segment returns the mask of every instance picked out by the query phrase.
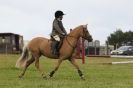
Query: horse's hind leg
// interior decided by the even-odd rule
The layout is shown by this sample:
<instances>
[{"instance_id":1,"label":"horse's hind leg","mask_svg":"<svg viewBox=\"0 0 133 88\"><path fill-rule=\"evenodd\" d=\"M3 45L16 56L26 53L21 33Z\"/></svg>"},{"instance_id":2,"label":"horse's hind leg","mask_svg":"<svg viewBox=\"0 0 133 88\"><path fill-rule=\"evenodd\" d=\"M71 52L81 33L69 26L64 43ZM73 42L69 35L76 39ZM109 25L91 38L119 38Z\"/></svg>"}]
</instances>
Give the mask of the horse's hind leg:
<instances>
[{"instance_id":1,"label":"horse's hind leg","mask_svg":"<svg viewBox=\"0 0 133 88\"><path fill-rule=\"evenodd\" d=\"M35 59L35 66L40 73L41 73L41 74L43 78L44 74L40 68L39 63L39 57L41 56L36 56Z\"/></svg>"},{"instance_id":2,"label":"horse's hind leg","mask_svg":"<svg viewBox=\"0 0 133 88\"><path fill-rule=\"evenodd\" d=\"M19 78L23 77L25 73L27 68L28 68L29 65L35 61L34 57L32 55L31 59L27 60L25 64L23 72L19 75Z\"/></svg>"},{"instance_id":3,"label":"horse's hind leg","mask_svg":"<svg viewBox=\"0 0 133 88\"><path fill-rule=\"evenodd\" d=\"M73 58L69 59L69 60L74 67L76 68L81 79L85 80L84 76L77 63L76 64L75 58Z\"/></svg>"}]
</instances>

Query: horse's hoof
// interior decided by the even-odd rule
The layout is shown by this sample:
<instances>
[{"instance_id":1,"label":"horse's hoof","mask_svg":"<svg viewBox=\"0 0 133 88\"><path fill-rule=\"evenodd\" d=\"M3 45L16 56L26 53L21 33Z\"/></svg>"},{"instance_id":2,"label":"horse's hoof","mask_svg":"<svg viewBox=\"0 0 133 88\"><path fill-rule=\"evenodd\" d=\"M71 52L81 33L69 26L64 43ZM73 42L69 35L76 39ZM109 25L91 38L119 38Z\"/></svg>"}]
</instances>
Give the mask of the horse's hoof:
<instances>
[{"instance_id":1,"label":"horse's hoof","mask_svg":"<svg viewBox=\"0 0 133 88\"><path fill-rule=\"evenodd\" d=\"M47 80L47 76L42 76L44 77L42 78Z\"/></svg>"},{"instance_id":2,"label":"horse's hoof","mask_svg":"<svg viewBox=\"0 0 133 88\"><path fill-rule=\"evenodd\" d=\"M80 77L82 78L80 79L85 80L85 77L83 76Z\"/></svg>"},{"instance_id":3,"label":"horse's hoof","mask_svg":"<svg viewBox=\"0 0 133 88\"><path fill-rule=\"evenodd\" d=\"M53 78L49 75L46 77L49 79Z\"/></svg>"},{"instance_id":4,"label":"horse's hoof","mask_svg":"<svg viewBox=\"0 0 133 88\"><path fill-rule=\"evenodd\" d=\"M42 78L47 80L51 78L49 75L47 76L42 76L44 77Z\"/></svg>"},{"instance_id":5,"label":"horse's hoof","mask_svg":"<svg viewBox=\"0 0 133 88\"><path fill-rule=\"evenodd\" d=\"M83 80L85 80L85 78L80 78Z\"/></svg>"},{"instance_id":6,"label":"horse's hoof","mask_svg":"<svg viewBox=\"0 0 133 88\"><path fill-rule=\"evenodd\" d=\"M22 75L19 75L18 78L22 78Z\"/></svg>"}]
</instances>

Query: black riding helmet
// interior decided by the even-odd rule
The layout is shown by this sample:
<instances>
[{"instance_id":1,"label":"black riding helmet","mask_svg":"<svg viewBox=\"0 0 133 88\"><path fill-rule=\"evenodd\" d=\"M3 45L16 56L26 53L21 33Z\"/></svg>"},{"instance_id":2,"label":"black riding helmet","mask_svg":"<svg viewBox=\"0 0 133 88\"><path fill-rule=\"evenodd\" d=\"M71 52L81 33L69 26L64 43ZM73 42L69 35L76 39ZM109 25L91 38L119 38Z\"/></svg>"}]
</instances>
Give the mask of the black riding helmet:
<instances>
[{"instance_id":1,"label":"black riding helmet","mask_svg":"<svg viewBox=\"0 0 133 88\"><path fill-rule=\"evenodd\" d=\"M55 12L55 17L58 18L59 16L66 15L61 11L59 10Z\"/></svg>"}]
</instances>

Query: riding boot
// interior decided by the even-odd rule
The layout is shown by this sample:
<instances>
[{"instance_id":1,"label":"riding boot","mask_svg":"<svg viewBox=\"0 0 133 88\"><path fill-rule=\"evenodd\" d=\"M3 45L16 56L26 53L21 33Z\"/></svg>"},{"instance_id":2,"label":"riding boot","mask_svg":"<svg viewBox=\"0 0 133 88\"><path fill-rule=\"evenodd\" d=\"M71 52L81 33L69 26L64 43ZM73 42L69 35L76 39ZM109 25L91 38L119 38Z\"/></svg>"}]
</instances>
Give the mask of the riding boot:
<instances>
[{"instance_id":1,"label":"riding boot","mask_svg":"<svg viewBox=\"0 0 133 88\"><path fill-rule=\"evenodd\" d=\"M52 54L57 55L59 55L59 51L58 48L59 42L57 41L53 41L52 48Z\"/></svg>"},{"instance_id":2,"label":"riding boot","mask_svg":"<svg viewBox=\"0 0 133 88\"><path fill-rule=\"evenodd\" d=\"M63 42L62 38L57 47L57 48L59 51L61 47L63 43Z\"/></svg>"}]
</instances>

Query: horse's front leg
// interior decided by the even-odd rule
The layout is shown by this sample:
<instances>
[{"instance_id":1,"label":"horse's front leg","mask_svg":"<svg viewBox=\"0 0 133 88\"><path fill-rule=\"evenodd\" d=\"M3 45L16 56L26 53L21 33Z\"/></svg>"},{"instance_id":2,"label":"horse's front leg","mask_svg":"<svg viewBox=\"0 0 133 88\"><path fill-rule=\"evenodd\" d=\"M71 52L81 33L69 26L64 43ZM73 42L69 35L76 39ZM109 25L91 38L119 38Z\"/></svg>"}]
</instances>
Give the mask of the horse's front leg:
<instances>
[{"instance_id":1,"label":"horse's front leg","mask_svg":"<svg viewBox=\"0 0 133 88\"><path fill-rule=\"evenodd\" d=\"M71 57L73 58L69 59L69 60L73 66L77 69L79 75L82 80L85 80L84 76L77 63L76 64L75 58Z\"/></svg>"},{"instance_id":2,"label":"horse's front leg","mask_svg":"<svg viewBox=\"0 0 133 88\"><path fill-rule=\"evenodd\" d=\"M54 70L50 72L48 76L49 76L49 78L53 77L54 73L57 71L63 60L63 59L60 58L57 63L55 67L54 66Z\"/></svg>"}]
</instances>

